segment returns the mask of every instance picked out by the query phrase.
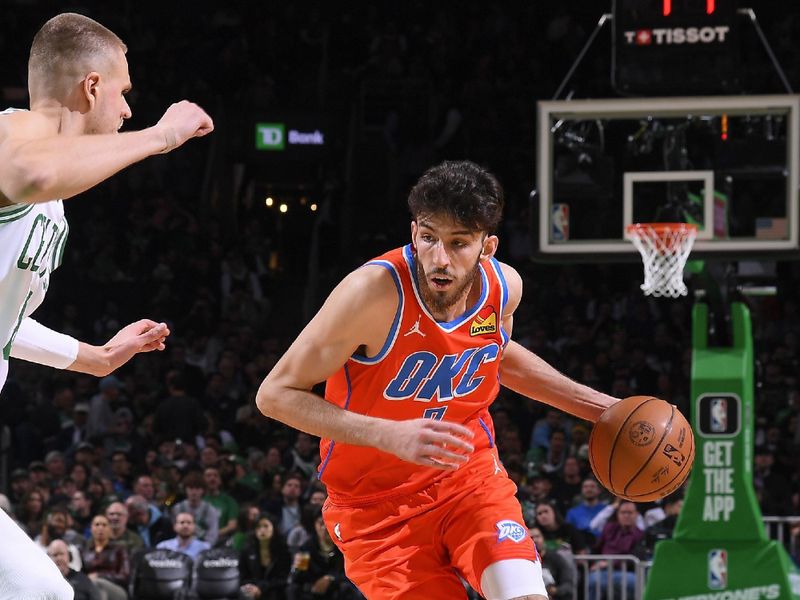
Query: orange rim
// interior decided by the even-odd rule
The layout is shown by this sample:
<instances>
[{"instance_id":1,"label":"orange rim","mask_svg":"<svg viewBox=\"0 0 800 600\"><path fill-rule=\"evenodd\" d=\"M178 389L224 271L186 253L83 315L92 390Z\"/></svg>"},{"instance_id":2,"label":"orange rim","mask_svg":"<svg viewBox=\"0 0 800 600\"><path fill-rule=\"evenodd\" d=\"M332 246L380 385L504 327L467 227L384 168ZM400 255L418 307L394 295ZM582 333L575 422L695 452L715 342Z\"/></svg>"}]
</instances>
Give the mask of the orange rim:
<instances>
[{"instance_id":1,"label":"orange rim","mask_svg":"<svg viewBox=\"0 0 800 600\"><path fill-rule=\"evenodd\" d=\"M686 223L634 223L626 226L626 232L630 234L635 232L637 233L647 228L651 229L660 235L670 232L691 231L696 233L698 229L697 225Z\"/></svg>"},{"instance_id":2,"label":"orange rim","mask_svg":"<svg viewBox=\"0 0 800 600\"><path fill-rule=\"evenodd\" d=\"M698 229L696 224L680 223L635 223L627 225L625 229L628 236L649 237L656 237L660 239L663 245L662 252L671 252L677 250L681 243L687 236L693 240L697 233Z\"/></svg>"}]
</instances>

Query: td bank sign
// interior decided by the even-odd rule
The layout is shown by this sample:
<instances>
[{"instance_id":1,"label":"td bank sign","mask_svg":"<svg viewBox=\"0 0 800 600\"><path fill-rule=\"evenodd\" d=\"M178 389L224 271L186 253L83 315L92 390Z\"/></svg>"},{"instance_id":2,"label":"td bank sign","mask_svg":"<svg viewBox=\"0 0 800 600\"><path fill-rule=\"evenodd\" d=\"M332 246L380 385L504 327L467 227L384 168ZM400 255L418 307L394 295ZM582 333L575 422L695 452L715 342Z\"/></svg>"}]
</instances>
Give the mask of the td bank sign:
<instances>
[{"instance_id":1,"label":"td bank sign","mask_svg":"<svg viewBox=\"0 0 800 600\"><path fill-rule=\"evenodd\" d=\"M255 142L256 150L277 151L284 151L287 146L323 146L325 142L324 134L320 130L316 129L312 131L303 131L293 128L287 129L284 123L257 123L255 130L256 137Z\"/></svg>"}]
</instances>

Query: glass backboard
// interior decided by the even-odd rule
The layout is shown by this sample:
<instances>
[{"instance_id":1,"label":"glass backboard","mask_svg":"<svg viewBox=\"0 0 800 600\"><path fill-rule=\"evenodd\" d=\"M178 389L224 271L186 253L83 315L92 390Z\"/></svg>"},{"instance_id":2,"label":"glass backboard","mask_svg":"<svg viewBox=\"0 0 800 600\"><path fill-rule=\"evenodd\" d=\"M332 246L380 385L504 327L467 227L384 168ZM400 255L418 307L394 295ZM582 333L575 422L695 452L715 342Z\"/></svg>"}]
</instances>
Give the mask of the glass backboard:
<instances>
[{"instance_id":1,"label":"glass backboard","mask_svg":"<svg viewBox=\"0 0 800 600\"><path fill-rule=\"evenodd\" d=\"M798 122L800 96L792 95L610 99L539 102L538 108L537 227L538 243L534 253L539 257L560 260L626 259L638 255L624 235L626 224L641 222L690 222L700 228L692 256L703 258L738 258L798 256Z\"/></svg>"}]
</instances>

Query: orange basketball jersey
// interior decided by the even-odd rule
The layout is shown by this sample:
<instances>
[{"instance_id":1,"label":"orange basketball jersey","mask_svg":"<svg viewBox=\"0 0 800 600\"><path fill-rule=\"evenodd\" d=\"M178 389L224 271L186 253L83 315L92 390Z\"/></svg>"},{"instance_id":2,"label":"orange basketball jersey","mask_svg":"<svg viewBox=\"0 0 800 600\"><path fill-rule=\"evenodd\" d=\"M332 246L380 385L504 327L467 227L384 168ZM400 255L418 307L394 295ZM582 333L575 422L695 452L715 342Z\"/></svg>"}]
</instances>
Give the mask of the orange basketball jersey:
<instances>
[{"instance_id":1,"label":"orange basketball jersey","mask_svg":"<svg viewBox=\"0 0 800 600\"><path fill-rule=\"evenodd\" d=\"M463 314L452 322L436 322L422 301L418 288L414 253L410 245L391 251L367 263L387 269L394 280L399 297L399 305L388 336L379 354L373 357L353 355L342 368L327 381L325 399L344 409L362 414L399 421L420 418L442 419L466 425L476 434L471 441L476 452L494 446L494 429L487 409L499 391L499 371L502 351L509 337L501 327L502 312L507 301L508 290L499 264L494 258L480 263L477 277L481 287L480 299ZM415 465L371 447L353 446L323 438L320 445L321 459L319 474L334 502L350 504L365 503L420 490L448 473L441 470Z\"/></svg>"}]
</instances>

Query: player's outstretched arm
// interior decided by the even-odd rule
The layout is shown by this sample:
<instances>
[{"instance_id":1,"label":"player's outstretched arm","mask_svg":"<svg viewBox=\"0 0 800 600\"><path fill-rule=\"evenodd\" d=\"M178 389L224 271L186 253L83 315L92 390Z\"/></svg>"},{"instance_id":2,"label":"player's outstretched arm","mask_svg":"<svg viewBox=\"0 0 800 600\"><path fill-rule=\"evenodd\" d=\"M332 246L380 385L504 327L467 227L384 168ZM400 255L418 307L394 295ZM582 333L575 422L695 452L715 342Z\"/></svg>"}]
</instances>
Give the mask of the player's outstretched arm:
<instances>
[{"instance_id":1,"label":"player's outstretched arm","mask_svg":"<svg viewBox=\"0 0 800 600\"><path fill-rule=\"evenodd\" d=\"M165 339L170 333L166 324L144 319L133 323L123 328L103 346L93 346L52 330L27 317L22 321L11 346L10 356L42 365L100 376L107 375L126 363L136 354L165 348Z\"/></svg>"},{"instance_id":2,"label":"player's outstretched arm","mask_svg":"<svg viewBox=\"0 0 800 600\"><path fill-rule=\"evenodd\" d=\"M500 380L502 385L529 398L543 402L570 414L595 423L607 407L617 402L617 398L612 397L574 381L561 373L539 357L511 339L504 350L500 371ZM504 312L502 322L503 327L510 337L513 329L513 314L520 302L522 295L522 281L516 270L501 262L501 267L505 276L509 291L509 299Z\"/></svg>"},{"instance_id":3,"label":"player's outstretched arm","mask_svg":"<svg viewBox=\"0 0 800 600\"><path fill-rule=\"evenodd\" d=\"M429 419L394 421L372 417L341 409L312 392L313 386L327 379L343 366L358 348L379 349L386 338L398 304L396 287L387 271L379 266L366 266L348 275L331 294L323 306L264 380L256 396L256 405L263 414L310 434L349 444L374 447L413 463L444 469L453 469L467 460L465 454L472 451L472 446L464 440L472 437L472 433L460 424Z\"/></svg>"},{"instance_id":4,"label":"player's outstretched arm","mask_svg":"<svg viewBox=\"0 0 800 600\"><path fill-rule=\"evenodd\" d=\"M139 131L107 134L70 135L70 121L73 116L67 109L63 109L60 126L52 120L34 111L22 111L4 116L0 121L0 195L13 203L34 203L68 198L87 190L128 166L152 155L171 151L193 137L201 137L213 131L213 121L198 105L185 101L171 105L156 125Z\"/></svg>"}]
</instances>

